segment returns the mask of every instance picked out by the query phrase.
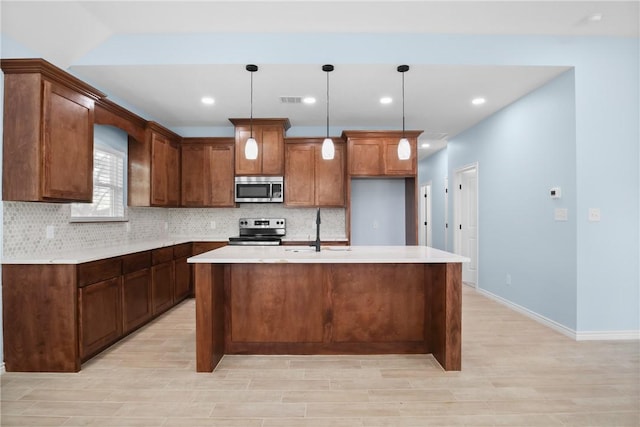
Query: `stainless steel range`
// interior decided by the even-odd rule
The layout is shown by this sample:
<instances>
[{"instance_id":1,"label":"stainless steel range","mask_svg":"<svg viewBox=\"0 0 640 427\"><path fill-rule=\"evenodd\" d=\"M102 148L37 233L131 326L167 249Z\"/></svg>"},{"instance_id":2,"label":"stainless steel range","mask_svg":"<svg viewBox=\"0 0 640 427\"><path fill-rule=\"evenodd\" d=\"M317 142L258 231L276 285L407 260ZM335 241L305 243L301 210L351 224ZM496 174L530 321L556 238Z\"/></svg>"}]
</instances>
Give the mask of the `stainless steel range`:
<instances>
[{"instance_id":1,"label":"stainless steel range","mask_svg":"<svg viewBox=\"0 0 640 427\"><path fill-rule=\"evenodd\" d=\"M239 221L239 236L229 238L229 245L267 246L274 245L281 245L281 239L286 233L286 220L282 218L242 218Z\"/></svg>"}]
</instances>

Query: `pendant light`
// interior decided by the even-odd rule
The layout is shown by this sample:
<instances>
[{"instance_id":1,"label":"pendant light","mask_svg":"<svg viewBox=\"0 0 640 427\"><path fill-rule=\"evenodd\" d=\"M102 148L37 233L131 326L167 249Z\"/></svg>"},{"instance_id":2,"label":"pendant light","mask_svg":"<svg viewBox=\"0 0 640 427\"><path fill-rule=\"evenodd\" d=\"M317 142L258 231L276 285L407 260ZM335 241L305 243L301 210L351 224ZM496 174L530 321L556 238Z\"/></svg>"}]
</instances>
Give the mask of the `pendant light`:
<instances>
[{"instance_id":1,"label":"pendant light","mask_svg":"<svg viewBox=\"0 0 640 427\"><path fill-rule=\"evenodd\" d=\"M258 146L256 141L253 135L253 96L253 73L258 71L258 66L251 64L246 65L246 70L250 72L251 78L251 84L250 89L251 95L250 130L250 138L246 141L245 148L245 158L251 160L257 159L258 153Z\"/></svg>"},{"instance_id":2,"label":"pendant light","mask_svg":"<svg viewBox=\"0 0 640 427\"><path fill-rule=\"evenodd\" d=\"M411 148L408 140L405 136L405 101L404 78L404 73L409 70L409 65L401 65L396 68L398 72L402 73L402 137L399 142L397 148L398 158L401 160L406 160L410 159L411 155Z\"/></svg>"},{"instance_id":3,"label":"pendant light","mask_svg":"<svg viewBox=\"0 0 640 427\"><path fill-rule=\"evenodd\" d=\"M332 140L329 136L329 73L334 70L334 66L330 64L322 65L322 70L326 72L326 76L327 81L326 86L327 91L326 98L326 130L327 128L326 137L322 144L321 152L323 160L330 160L334 159L335 152L335 148L334 144Z\"/></svg>"}]
</instances>

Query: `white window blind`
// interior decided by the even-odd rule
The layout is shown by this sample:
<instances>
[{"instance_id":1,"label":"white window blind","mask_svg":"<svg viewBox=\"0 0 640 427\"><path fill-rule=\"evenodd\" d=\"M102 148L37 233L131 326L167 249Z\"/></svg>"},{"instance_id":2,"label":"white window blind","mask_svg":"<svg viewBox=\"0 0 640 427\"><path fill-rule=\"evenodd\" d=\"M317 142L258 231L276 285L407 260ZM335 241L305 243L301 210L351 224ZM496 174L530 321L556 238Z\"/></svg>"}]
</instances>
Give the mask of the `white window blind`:
<instances>
[{"instance_id":1,"label":"white window blind","mask_svg":"<svg viewBox=\"0 0 640 427\"><path fill-rule=\"evenodd\" d=\"M85 203L74 203L71 207L71 220L76 222L81 221L121 221L125 219L124 187L124 157L123 153L102 149L104 148L94 148L93 193L93 201L91 204Z\"/></svg>"}]
</instances>

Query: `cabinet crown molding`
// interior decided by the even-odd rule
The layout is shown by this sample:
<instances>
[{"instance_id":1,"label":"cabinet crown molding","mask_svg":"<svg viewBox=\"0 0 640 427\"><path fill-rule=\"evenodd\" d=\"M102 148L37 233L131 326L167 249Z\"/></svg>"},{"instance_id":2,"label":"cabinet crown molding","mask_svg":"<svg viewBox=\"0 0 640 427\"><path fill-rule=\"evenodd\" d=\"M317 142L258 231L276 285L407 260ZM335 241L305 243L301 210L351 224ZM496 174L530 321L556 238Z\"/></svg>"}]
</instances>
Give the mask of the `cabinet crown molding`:
<instances>
[{"instance_id":1,"label":"cabinet crown molding","mask_svg":"<svg viewBox=\"0 0 640 427\"><path fill-rule=\"evenodd\" d=\"M350 138L385 138L390 137L401 138L403 134L403 130L346 130L342 132L341 137L346 140ZM404 135L408 138L417 138L425 131L421 130L405 130Z\"/></svg>"},{"instance_id":2,"label":"cabinet crown molding","mask_svg":"<svg viewBox=\"0 0 640 427\"><path fill-rule=\"evenodd\" d=\"M0 60L0 67L5 74L27 74L38 73L50 80L68 87L78 92L95 100L106 97L106 94L91 86L45 60L41 58L30 58L26 59L4 59Z\"/></svg>"}]
</instances>

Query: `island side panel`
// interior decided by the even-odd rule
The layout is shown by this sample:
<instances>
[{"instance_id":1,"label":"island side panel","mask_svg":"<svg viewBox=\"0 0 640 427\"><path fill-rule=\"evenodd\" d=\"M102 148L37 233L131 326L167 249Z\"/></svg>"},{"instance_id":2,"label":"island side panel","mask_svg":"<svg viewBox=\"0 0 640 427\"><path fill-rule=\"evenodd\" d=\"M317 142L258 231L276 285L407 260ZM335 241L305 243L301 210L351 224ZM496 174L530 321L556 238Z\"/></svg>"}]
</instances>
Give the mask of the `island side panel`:
<instances>
[{"instance_id":1,"label":"island side panel","mask_svg":"<svg viewBox=\"0 0 640 427\"><path fill-rule=\"evenodd\" d=\"M78 346L76 265L4 265L2 270L2 286L4 331L4 359L6 372L76 372L80 370L80 359Z\"/></svg>"},{"instance_id":2,"label":"island side panel","mask_svg":"<svg viewBox=\"0 0 640 427\"><path fill-rule=\"evenodd\" d=\"M225 350L224 338L225 334L224 290L225 286L225 265L217 264L195 264L196 323L196 372L212 372L224 354Z\"/></svg>"},{"instance_id":3,"label":"island side panel","mask_svg":"<svg viewBox=\"0 0 640 427\"><path fill-rule=\"evenodd\" d=\"M394 343L388 347L396 352L427 352L424 341L425 291L424 266L420 264L334 264L331 285L333 332L332 341L336 343L363 343L374 343L378 348L371 351L385 352L379 346L383 343Z\"/></svg>"},{"instance_id":4,"label":"island side panel","mask_svg":"<svg viewBox=\"0 0 640 427\"><path fill-rule=\"evenodd\" d=\"M235 264L231 266L230 279L231 286L227 291L227 309L230 315L227 321L227 345L230 353L255 351L263 353L278 352L282 345L288 343L319 343L323 342L324 328L323 283L324 269L322 264Z\"/></svg>"},{"instance_id":5,"label":"island side panel","mask_svg":"<svg viewBox=\"0 0 640 427\"><path fill-rule=\"evenodd\" d=\"M427 341L429 350L444 369L448 371L461 371L461 328L462 324L461 301L462 267L461 263L449 263L447 264L425 264L427 286L426 301L425 330L426 334L425 339Z\"/></svg>"}]
</instances>

